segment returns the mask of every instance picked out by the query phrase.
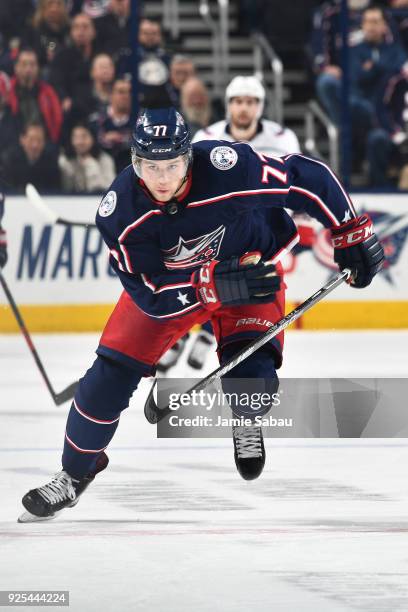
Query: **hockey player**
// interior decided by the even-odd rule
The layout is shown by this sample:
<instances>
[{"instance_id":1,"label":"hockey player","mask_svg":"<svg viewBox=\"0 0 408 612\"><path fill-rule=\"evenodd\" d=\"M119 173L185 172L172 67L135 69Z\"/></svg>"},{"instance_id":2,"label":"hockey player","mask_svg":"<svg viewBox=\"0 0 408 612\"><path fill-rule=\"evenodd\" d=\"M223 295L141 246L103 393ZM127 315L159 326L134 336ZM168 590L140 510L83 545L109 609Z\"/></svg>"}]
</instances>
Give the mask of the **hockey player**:
<instances>
[{"instance_id":1,"label":"hockey player","mask_svg":"<svg viewBox=\"0 0 408 612\"><path fill-rule=\"evenodd\" d=\"M194 137L193 142L198 142L202 140L225 140L231 142L248 142L255 150L268 156L281 156L291 153L300 153L300 146L296 134L291 130L275 122L262 118L265 99L265 90L259 79L254 76L236 76L229 84L226 89L225 96L226 119L215 123L197 132Z\"/></svg>"},{"instance_id":2,"label":"hockey player","mask_svg":"<svg viewBox=\"0 0 408 612\"><path fill-rule=\"evenodd\" d=\"M282 156L291 153L301 153L300 146L296 134L291 130L283 127L275 122L262 118L265 100L265 90L259 79L254 76L235 76L226 88L225 99L226 118L198 131L193 138L193 143L205 140L225 140L231 142L248 142L257 151L265 155ZM206 358L214 343L212 334L211 323L206 322L194 339L187 358L187 364L196 369L201 369L205 362ZM176 364L182 353L185 345L185 340L176 343L163 357L157 366L161 372L166 372Z\"/></svg>"},{"instance_id":3,"label":"hockey player","mask_svg":"<svg viewBox=\"0 0 408 612\"><path fill-rule=\"evenodd\" d=\"M284 209L305 210L332 231L335 259L340 268L352 268L354 288L368 286L383 263L383 250L374 233L371 220L367 215L357 216L349 198L331 170L322 163L297 154L276 159L255 153L249 145L207 140L191 146L189 131L181 115L173 108L144 111L138 118L133 136L132 163L118 175L99 205L96 223L110 251L112 265L123 285L124 290L102 334L94 363L80 381L67 421L61 471L48 483L27 493L22 499L26 512L19 521L50 519L64 508L73 506L97 473L106 468L108 461L105 451L117 428L121 412L125 409L141 378L154 373L156 364L165 351L194 325L211 319L218 343L219 360L223 363L282 316L284 307L284 288L279 260L298 240L295 225ZM282 361L283 333L231 370L223 382L233 378L265 379L273 384ZM261 427L250 426L233 429L236 466L245 479L256 478L262 472L265 456ZM261 262L248 266L248 256L252 253L262 255Z\"/></svg>"}]
</instances>

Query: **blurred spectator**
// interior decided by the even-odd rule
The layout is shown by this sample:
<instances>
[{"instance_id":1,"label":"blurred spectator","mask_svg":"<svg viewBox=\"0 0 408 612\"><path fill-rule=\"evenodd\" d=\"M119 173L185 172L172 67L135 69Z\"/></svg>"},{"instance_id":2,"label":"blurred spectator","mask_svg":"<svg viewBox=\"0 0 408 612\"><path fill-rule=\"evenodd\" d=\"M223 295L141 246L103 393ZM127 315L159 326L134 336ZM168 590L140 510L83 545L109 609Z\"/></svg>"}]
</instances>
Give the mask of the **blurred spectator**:
<instances>
[{"instance_id":1,"label":"blurred spectator","mask_svg":"<svg viewBox=\"0 0 408 612\"><path fill-rule=\"evenodd\" d=\"M123 79L119 79L114 82L111 98L111 103L106 112L98 118L97 127L98 142L105 151L111 154L114 159L116 168L116 172L119 172L129 164L129 153L133 126L130 118L131 108L131 85L129 81Z\"/></svg>"},{"instance_id":2,"label":"blurred spectator","mask_svg":"<svg viewBox=\"0 0 408 612\"><path fill-rule=\"evenodd\" d=\"M71 15L73 16L79 12L83 12L90 16L93 19L103 16L107 13L108 9L109 0L71 0L72 7L71 10Z\"/></svg>"},{"instance_id":3,"label":"blurred spectator","mask_svg":"<svg viewBox=\"0 0 408 612\"><path fill-rule=\"evenodd\" d=\"M32 27L28 30L24 40L29 46L35 49L41 66L44 66L52 61L56 53L67 44L68 38L70 20L64 0L39 0L35 13L32 20Z\"/></svg>"},{"instance_id":4,"label":"blurred spectator","mask_svg":"<svg viewBox=\"0 0 408 612\"><path fill-rule=\"evenodd\" d=\"M31 49L23 50L19 53L15 66L15 75L11 80L9 103L12 113L15 117L20 133L28 123L40 123L45 126L48 138L54 143L58 142L61 133L62 119L62 113L60 101L53 87L44 81L39 79L39 66L36 53Z\"/></svg>"},{"instance_id":5,"label":"blurred spectator","mask_svg":"<svg viewBox=\"0 0 408 612\"><path fill-rule=\"evenodd\" d=\"M371 115L379 115L380 120L386 121L383 117L383 98L386 85L390 78L401 70L408 58L406 53L398 42L387 42L386 38L388 30L387 24L383 10L379 7L372 6L364 11L362 21L363 41L350 50L350 80L351 94L368 108L367 103L371 104Z\"/></svg>"},{"instance_id":6,"label":"blurred spectator","mask_svg":"<svg viewBox=\"0 0 408 612\"><path fill-rule=\"evenodd\" d=\"M139 23L138 38L138 49L139 105L147 107L162 106L166 104L171 105L168 89L169 85L169 73L170 57L163 47L163 37L160 23L149 18L142 18ZM131 79L132 71L130 49L123 49L121 55L116 64L118 78Z\"/></svg>"},{"instance_id":7,"label":"blurred spectator","mask_svg":"<svg viewBox=\"0 0 408 612\"><path fill-rule=\"evenodd\" d=\"M363 41L350 49L349 55L350 59L349 75L350 79L350 95L349 99L353 134L355 162L361 161L364 156L363 150L366 146L366 138L370 131L377 128L381 125L384 129L388 129L387 116L383 102L384 92L387 82L392 76L400 71L407 59L406 55L402 47L396 42L388 42L387 37L389 30L382 7L373 6L364 10L362 19ZM329 116L335 124L340 125L342 101L341 80L341 69L337 67L337 73L329 72L322 74L317 83L318 96ZM368 145L372 141L369 136Z\"/></svg>"},{"instance_id":8,"label":"blurred spectator","mask_svg":"<svg viewBox=\"0 0 408 612\"><path fill-rule=\"evenodd\" d=\"M110 55L115 62L120 58L129 47L130 31L129 23L130 21L130 0L110 0L108 4L108 10L106 14L94 20L97 34L98 47L101 51Z\"/></svg>"},{"instance_id":9,"label":"blurred spectator","mask_svg":"<svg viewBox=\"0 0 408 612\"><path fill-rule=\"evenodd\" d=\"M70 32L71 45L57 53L51 65L50 80L61 99L64 113L70 113L66 118L67 126L79 118L86 118L92 109L92 87L90 74L91 62L96 52L94 41L95 37L95 29L92 19L84 13L79 13L72 20Z\"/></svg>"},{"instance_id":10,"label":"blurred spectator","mask_svg":"<svg viewBox=\"0 0 408 612\"><path fill-rule=\"evenodd\" d=\"M92 62L91 69L92 88L94 105L93 104L92 112L100 113L106 111L107 106L109 105L115 74L115 69L114 64L110 56L106 54L100 54L95 56Z\"/></svg>"},{"instance_id":11,"label":"blurred spectator","mask_svg":"<svg viewBox=\"0 0 408 612\"><path fill-rule=\"evenodd\" d=\"M211 120L211 105L209 93L204 83L199 79L195 77L190 77L183 85L181 89L181 111L184 117L188 122L192 136L199 130L208 126Z\"/></svg>"},{"instance_id":12,"label":"blurred spectator","mask_svg":"<svg viewBox=\"0 0 408 612\"><path fill-rule=\"evenodd\" d=\"M377 128L371 131L368 137L367 154L369 165L369 177L370 185L374 187L394 187L397 180L400 189L408 189L408 101L408 80L402 73L391 79L385 93L384 100L389 116L389 123L390 129ZM398 172L402 168L401 173L398 182Z\"/></svg>"},{"instance_id":13,"label":"blurred spectator","mask_svg":"<svg viewBox=\"0 0 408 612\"><path fill-rule=\"evenodd\" d=\"M18 131L16 122L7 103L8 103L11 88L9 76L4 72L0 72L0 151L3 151L11 147L18 139Z\"/></svg>"},{"instance_id":14,"label":"blurred spectator","mask_svg":"<svg viewBox=\"0 0 408 612\"><path fill-rule=\"evenodd\" d=\"M0 31L4 37L6 45L9 45L13 38L19 40L27 25L34 11L36 2L33 0L1 0L0 5Z\"/></svg>"},{"instance_id":15,"label":"blurred spectator","mask_svg":"<svg viewBox=\"0 0 408 612\"><path fill-rule=\"evenodd\" d=\"M18 145L5 152L3 156L3 169L11 188L18 192L24 192L27 183L31 183L39 190L44 192L49 191L56 191L60 189L60 174L54 149L50 146L46 144L45 131L43 125L33 123L26 126L20 137Z\"/></svg>"},{"instance_id":16,"label":"blurred spectator","mask_svg":"<svg viewBox=\"0 0 408 612\"><path fill-rule=\"evenodd\" d=\"M66 148L66 153L60 155L58 163L62 174L62 182L64 191L71 192L101 192L107 189L113 181L115 177L115 165L111 156L100 149L89 127L85 125L77 125L72 129L70 143Z\"/></svg>"},{"instance_id":17,"label":"blurred spectator","mask_svg":"<svg viewBox=\"0 0 408 612\"><path fill-rule=\"evenodd\" d=\"M169 67L171 59L168 53L163 49L163 40L162 31L160 23L151 19L144 18L140 20L138 35L138 47L139 105L144 106L150 105L156 106L161 98L167 99L168 95L169 73ZM131 70L130 57L128 56L122 63L122 68L117 72L121 75L125 74L131 76Z\"/></svg>"},{"instance_id":18,"label":"blurred spectator","mask_svg":"<svg viewBox=\"0 0 408 612\"><path fill-rule=\"evenodd\" d=\"M196 133L193 140L197 142L201 140L211 140L242 141L249 142L258 152L271 156L280 156L290 153L296 153L300 152L299 142L295 134L292 130L285 128L274 122L262 118L265 96L265 89L255 76L237 76L231 81L226 90L225 101L227 118L211 125L207 128Z\"/></svg>"},{"instance_id":19,"label":"blurred spectator","mask_svg":"<svg viewBox=\"0 0 408 612\"><path fill-rule=\"evenodd\" d=\"M193 61L188 57L180 54L173 57L170 64L170 94L173 106L180 107L180 99L181 89L186 80L196 75Z\"/></svg>"},{"instance_id":20,"label":"blurred spectator","mask_svg":"<svg viewBox=\"0 0 408 612\"><path fill-rule=\"evenodd\" d=\"M333 75L339 79L340 74L339 70L342 42L341 29L342 25L341 18L341 0L326 2L320 7L316 9L313 15L313 25L310 40L310 52L313 72L319 75L319 73ZM361 28L362 14L364 9L370 4L370 0L348 0L349 17L348 26L348 43L350 48L363 41L363 33ZM388 35L389 42L393 39Z\"/></svg>"}]
</instances>

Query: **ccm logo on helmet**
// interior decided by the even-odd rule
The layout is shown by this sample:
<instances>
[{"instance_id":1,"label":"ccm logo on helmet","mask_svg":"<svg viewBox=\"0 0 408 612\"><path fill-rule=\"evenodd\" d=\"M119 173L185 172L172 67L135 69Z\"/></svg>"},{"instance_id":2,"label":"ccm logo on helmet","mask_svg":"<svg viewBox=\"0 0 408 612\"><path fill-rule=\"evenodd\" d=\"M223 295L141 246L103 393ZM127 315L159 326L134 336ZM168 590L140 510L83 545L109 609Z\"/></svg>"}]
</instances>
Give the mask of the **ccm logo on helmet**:
<instances>
[{"instance_id":1,"label":"ccm logo on helmet","mask_svg":"<svg viewBox=\"0 0 408 612\"><path fill-rule=\"evenodd\" d=\"M152 153L162 153L169 152L173 149L169 148L154 148L153 150L152 148Z\"/></svg>"},{"instance_id":2,"label":"ccm logo on helmet","mask_svg":"<svg viewBox=\"0 0 408 612\"><path fill-rule=\"evenodd\" d=\"M346 248L350 246L355 245L365 240L373 234L373 225L369 224L361 228L359 228L351 232L348 232L341 236L335 237L332 238L334 248Z\"/></svg>"}]
</instances>

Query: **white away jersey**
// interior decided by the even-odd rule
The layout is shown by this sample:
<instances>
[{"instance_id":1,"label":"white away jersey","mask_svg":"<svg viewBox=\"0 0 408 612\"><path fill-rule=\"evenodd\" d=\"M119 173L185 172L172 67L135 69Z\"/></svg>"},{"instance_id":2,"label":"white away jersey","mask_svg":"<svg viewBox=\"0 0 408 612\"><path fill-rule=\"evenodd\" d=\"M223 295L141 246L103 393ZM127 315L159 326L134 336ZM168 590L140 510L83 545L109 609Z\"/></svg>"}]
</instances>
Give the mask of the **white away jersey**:
<instances>
[{"instance_id":1,"label":"white away jersey","mask_svg":"<svg viewBox=\"0 0 408 612\"><path fill-rule=\"evenodd\" d=\"M267 156L271 156L280 157L292 153L301 153L299 142L296 135L292 130L283 127L277 123L266 119L260 119L260 129L252 139L248 142L256 151ZM193 142L208 140L224 140L234 142L233 136L225 130L228 123L225 119L198 131L193 138Z\"/></svg>"}]
</instances>

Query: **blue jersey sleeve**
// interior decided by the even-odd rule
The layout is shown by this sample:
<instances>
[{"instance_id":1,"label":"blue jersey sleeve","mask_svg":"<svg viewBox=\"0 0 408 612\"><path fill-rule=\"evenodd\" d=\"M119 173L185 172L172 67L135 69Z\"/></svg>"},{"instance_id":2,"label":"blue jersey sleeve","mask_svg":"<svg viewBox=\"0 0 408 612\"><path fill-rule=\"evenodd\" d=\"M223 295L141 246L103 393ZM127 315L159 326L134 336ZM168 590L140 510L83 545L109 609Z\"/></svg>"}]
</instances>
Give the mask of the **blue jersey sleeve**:
<instances>
[{"instance_id":1,"label":"blue jersey sleeve","mask_svg":"<svg viewBox=\"0 0 408 612\"><path fill-rule=\"evenodd\" d=\"M307 157L301 154L293 154L280 158L267 157L251 150L248 152L249 164L249 172L248 179L251 189L255 189L264 196L267 205L284 207L300 213L306 213L320 222L326 227L337 226L357 216L352 203L342 184L332 170L325 164L319 160Z\"/></svg>"}]
</instances>

